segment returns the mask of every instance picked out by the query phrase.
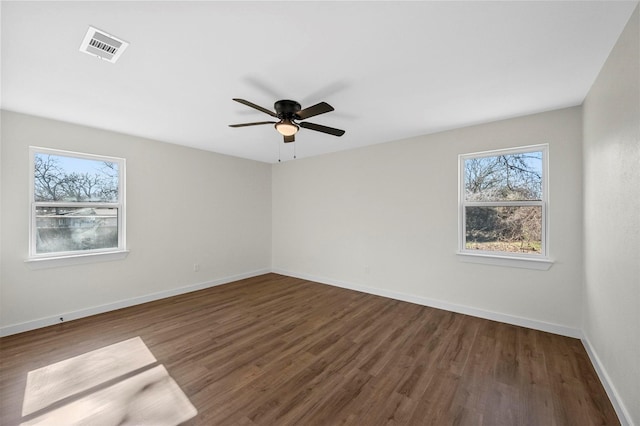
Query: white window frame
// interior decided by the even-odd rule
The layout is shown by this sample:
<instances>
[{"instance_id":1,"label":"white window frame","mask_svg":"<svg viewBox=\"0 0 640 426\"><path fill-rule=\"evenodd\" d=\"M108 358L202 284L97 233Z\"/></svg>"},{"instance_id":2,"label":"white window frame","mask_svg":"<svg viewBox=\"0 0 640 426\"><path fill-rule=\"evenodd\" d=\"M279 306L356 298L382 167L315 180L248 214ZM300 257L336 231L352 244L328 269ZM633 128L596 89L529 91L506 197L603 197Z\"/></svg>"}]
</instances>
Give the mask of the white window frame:
<instances>
[{"instance_id":1,"label":"white window frame","mask_svg":"<svg viewBox=\"0 0 640 426\"><path fill-rule=\"evenodd\" d=\"M29 203L30 207L29 234L29 252L27 260L30 268L35 269L113 260L125 258L128 253L126 246L126 160L123 158L68 151L41 147L29 146ZM104 161L118 164L118 202L71 202L35 201L35 154L53 155L98 161ZM37 231L36 222L36 208L41 206L71 207L116 208L118 212L117 218L118 234L118 246L114 248L44 253L36 253L36 244Z\"/></svg>"},{"instance_id":2,"label":"white window frame","mask_svg":"<svg viewBox=\"0 0 640 426\"><path fill-rule=\"evenodd\" d=\"M525 146L477 152L458 155L458 164L458 254L461 260L466 262L544 270L548 270L553 262L549 257L549 215L548 211L549 189L549 169L548 165L549 151L548 144ZM536 201L509 201L487 202L465 201L465 170L464 166L465 160L473 158L491 157L504 155L528 153L531 152L542 152L542 200ZM541 235L541 254L514 253L493 251L473 250L466 248L466 207L495 207L498 206L540 206L542 212Z\"/></svg>"}]
</instances>

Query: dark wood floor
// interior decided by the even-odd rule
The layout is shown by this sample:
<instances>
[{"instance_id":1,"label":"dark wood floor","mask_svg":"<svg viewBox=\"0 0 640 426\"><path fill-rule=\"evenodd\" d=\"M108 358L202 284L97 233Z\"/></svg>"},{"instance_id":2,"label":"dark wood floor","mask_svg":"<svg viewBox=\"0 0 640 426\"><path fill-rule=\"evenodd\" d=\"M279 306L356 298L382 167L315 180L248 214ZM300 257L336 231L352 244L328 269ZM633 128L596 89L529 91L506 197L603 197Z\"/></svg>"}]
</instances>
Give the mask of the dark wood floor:
<instances>
[{"instance_id":1,"label":"dark wood floor","mask_svg":"<svg viewBox=\"0 0 640 426\"><path fill-rule=\"evenodd\" d=\"M199 412L187 425L373 425L392 424L415 425L619 425L613 409L580 341L565 337L268 273L267 275L0 339L0 425L19 425L26 378L29 371L139 335L160 363L164 365Z\"/></svg>"}]
</instances>

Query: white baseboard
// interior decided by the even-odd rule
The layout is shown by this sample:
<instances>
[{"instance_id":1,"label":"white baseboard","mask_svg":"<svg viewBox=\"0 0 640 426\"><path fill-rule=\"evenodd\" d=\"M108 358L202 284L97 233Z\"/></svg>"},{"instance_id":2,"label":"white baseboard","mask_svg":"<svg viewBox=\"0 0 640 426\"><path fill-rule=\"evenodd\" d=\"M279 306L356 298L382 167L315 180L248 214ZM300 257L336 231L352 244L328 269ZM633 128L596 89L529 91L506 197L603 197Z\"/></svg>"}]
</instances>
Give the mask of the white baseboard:
<instances>
[{"instance_id":1,"label":"white baseboard","mask_svg":"<svg viewBox=\"0 0 640 426\"><path fill-rule=\"evenodd\" d=\"M276 267L272 272L284 275L353 290L417 304L486 319L524 327L578 339L582 338L582 330L561 325L495 312L423 297L394 291L370 287L322 277L315 276L278 269Z\"/></svg>"},{"instance_id":2,"label":"white baseboard","mask_svg":"<svg viewBox=\"0 0 640 426\"><path fill-rule=\"evenodd\" d=\"M263 269L250 272L186 286L110 303L93 307L70 312L61 313L57 315L17 324L7 326L0 328L0 337L7 336L48 326L60 323L60 318L64 318L64 322L128 307L161 299L191 292L229 283L235 281L269 273L271 269Z\"/></svg>"},{"instance_id":3,"label":"white baseboard","mask_svg":"<svg viewBox=\"0 0 640 426\"><path fill-rule=\"evenodd\" d=\"M631 416L619 396L619 395L610 378L591 343L585 334L583 335L581 340L601 382L617 414L622 426L634 426Z\"/></svg>"}]
</instances>

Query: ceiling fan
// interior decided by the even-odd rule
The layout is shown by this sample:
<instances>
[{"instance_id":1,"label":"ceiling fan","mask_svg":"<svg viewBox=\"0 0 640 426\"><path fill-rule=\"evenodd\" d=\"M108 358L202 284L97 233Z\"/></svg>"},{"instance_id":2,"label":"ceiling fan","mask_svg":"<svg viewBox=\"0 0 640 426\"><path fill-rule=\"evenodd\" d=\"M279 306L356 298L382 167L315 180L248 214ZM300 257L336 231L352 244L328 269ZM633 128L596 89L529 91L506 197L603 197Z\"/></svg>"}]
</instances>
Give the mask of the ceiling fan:
<instances>
[{"instance_id":1,"label":"ceiling fan","mask_svg":"<svg viewBox=\"0 0 640 426\"><path fill-rule=\"evenodd\" d=\"M284 143L294 142L296 134L300 127L337 136L342 136L346 131L313 123L301 121L322 114L335 110L332 106L325 102L321 102L312 106L302 109L298 102L290 100L280 100L274 103L275 112L269 110L244 99L234 98L233 100L240 103L265 113L275 118L279 119L279 121L266 121L228 125L231 127L240 127L269 124L274 124L277 131L284 136Z\"/></svg>"}]
</instances>

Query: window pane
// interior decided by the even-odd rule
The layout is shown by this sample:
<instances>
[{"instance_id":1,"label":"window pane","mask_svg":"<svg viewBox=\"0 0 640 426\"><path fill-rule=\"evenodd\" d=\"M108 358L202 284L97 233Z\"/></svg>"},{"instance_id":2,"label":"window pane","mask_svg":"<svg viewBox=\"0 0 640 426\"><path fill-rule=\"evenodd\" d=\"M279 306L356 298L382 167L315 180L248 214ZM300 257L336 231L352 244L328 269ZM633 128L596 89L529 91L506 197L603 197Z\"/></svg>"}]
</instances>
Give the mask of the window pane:
<instances>
[{"instance_id":1,"label":"window pane","mask_svg":"<svg viewBox=\"0 0 640 426\"><path fill-rule=\"evenodd\" d=\"M486 157L469 158L464 161L465 201L509 201L542 200L542 151L536 152L520 153Z\"/></svg>"},{"instance_id":2,"label":"window pane","mask_svg":"<svg viewBox=\"0 0 640 426\"><path fill-rule=\"evenodd\" d=\"M34 157L34 189L35 201L91 202L118 202L118 180L119 174L118 163L42 153L36 153Z\"/></svg>"},{"instance_id":3,"label":"window pane","mask_svg":"<svg viewBox=\"0 0 640 426\"><path fill-rule=\"evenodd\" d=\"M99 249L118 248L118 208L101 208L79 207L68 208L54 207L36 207L36 254L45 253L71 251L81 251Z\"/></svg>"},{"instance_id":4,"label":"window pane","mask_svg":"<svg viewBox=\"0 0 640 426\"><path fill-rule=\"evenodd\" d=\"M465 248L471 250L536 254L541 254L542 218L542 208L538 206L502 206L498 207L465 207L466 233Z\"/></svg>"}]
</instances>

